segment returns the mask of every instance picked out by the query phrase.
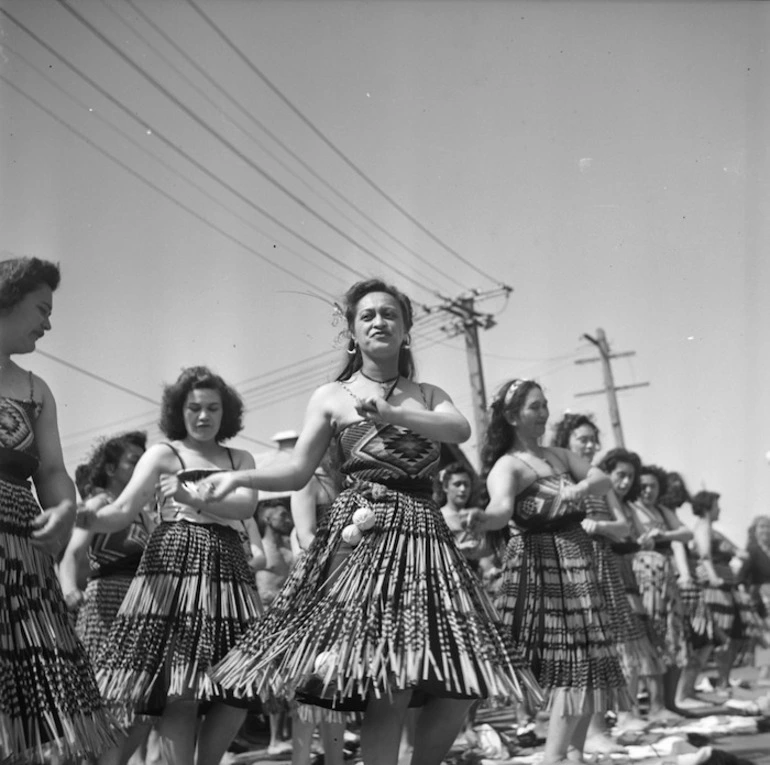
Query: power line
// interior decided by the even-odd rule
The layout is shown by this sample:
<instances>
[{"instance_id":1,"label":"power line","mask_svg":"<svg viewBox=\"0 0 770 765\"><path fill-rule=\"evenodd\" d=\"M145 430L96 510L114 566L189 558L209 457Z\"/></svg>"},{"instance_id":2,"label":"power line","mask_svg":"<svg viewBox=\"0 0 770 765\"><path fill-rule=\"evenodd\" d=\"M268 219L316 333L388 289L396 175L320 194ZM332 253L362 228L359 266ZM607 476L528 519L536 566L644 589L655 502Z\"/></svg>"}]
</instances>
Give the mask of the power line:
<instances>
[{"instance_id":1,"label":"power line","mask_svg":"<svg viewBox=\"0 0 770 765\"><path fill-rule=\"evenodd\" d=\"M387 266L378 255L357 241L347 233L329 220L285 186L270 173L261 167L231 142L212 127L156 79L146 71L81 14L69 5L67 0L55 0L103 43L191 119L227 148L236 156L305 211L324 224L342 238L383 266ZM420 288L430 292L420 281L391 265L391 270ZM349 266L329 255L336 262L352 270Z\"/></svg>"},{"instance_id":2,"label":"power line","mask_svg":"<svg viewBox=\"0 0 770 765\"><path fill-rule=\"evenodd\" d=\"M394 235L343 194L317 172L261 121L250 112L236 99L168 35L131 0L124 0L147 24L234 107L247 118L280 147L308 173L364 219L411 255L432 269L436 274L441 275L462 288L464 285L450 274L443 273L433 264ZM383 248L394 257L399 258L396 254L385 247L331 202L325 199L304 180L248 131L235 121L232 122L248 137L288 172L331 206L334 210L371 240ZM134 32L139 39L202 96L211 104L216 105L208 95L176 67L153 45L120 13L102 0L103 4Z\"/></svg>"},{"instance_id":3,"label":"power line","mask_svg":"<svg viewBox=\"0 0 770 765\"><path fill-rule=\"evenodd\" d=\"M354 163L307 117L288 98L230 39L193 0L186 1L230 48L289 109L330 149L354 172L372 188L385 198L388 202L434 242L480 275L496 284L499 282L441 240L421 223L371 179Z\"/></svg>"},{"instance_id":4,"label":"power line","mask_svg":"<svg viewBox=\"0 0 770 765\"><path fill-rule=\"evenodd\" d=\"M88 111L91 116L118 134L129 143L150 157L156 162L203 195L209 200L258 233L269 239L275 238L258 227L251 221L227 206L202 186L181 172L157 154L148 150L145 146L65 89L46 73L14 48L6 44L3 48L18 58L50 84L64 94L80 107ZM318 269L336 282L340 277L333 273L312 259L284 244L282 249ZM332 294L318 289L330 299L334 298ZM274 265L275 261L270 261Z\"/></svg>"},{"instance_id":5,"label":"power line","mask_svg":"<svg viewBox=\"0 0 770 765\"><path fill-rule=\"evenodd\" d=\"M315 289L320 291L315 283L298 275L290 269L276 263L263 254L207 219L150 181L90 139L81 132L54 113L32 96L22 90L0 73L0 79L22 96L31 102L57 122L65 127L92 148L108 158L127 172L180 208L221 235L253 255L282 272ZM1 7L0 12L4 12Z\"/></svg>"},{"instance_id":6,"label":"power line","mask_svg":"<svg viewBox=\"0 0 770 765\"><path fill-rule=\"evenodd\" d=\"M99 85L84 72L40 38L5 9L0 6L0 13L4 14L47 51L73 71L110 102L141 125L143 129L149 130L151 134L174 152L181 156L207 176L222 186L250 207L293 236L334 263L362 278L366 278L365 274L351 267L292 229L259 205L219 177L174 143L161 132L156 130L134 113L118 99ZM87 138L59 117L53 116L56 120L75 132L90 145L112 159L134 175L158 190L158 187L141 177L132 169ZM313 284L270 260L260 253L261 258L280 270L289 273L304 283L314 287ZM189 210L185 205L161 191L162 194L184 209ZM2 78L24 96L33 99L5 78ZM34 101L41 109L53 117L52 112L38 102ZM206 223L222 234L222 229L207 221ZM242 242L227 234L223 234L240 245ZM201 220L205 220L195 212L194 214Z\"/></svg>"}]
</instances>

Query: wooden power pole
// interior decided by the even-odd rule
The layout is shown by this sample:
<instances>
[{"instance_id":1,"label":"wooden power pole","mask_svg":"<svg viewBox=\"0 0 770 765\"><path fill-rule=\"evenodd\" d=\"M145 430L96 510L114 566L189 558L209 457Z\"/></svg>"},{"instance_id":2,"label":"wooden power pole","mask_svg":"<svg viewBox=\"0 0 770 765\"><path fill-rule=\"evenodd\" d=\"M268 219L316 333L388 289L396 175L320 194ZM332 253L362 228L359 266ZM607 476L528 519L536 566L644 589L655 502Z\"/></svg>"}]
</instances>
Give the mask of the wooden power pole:
<instances>
[{"instance_id":1,"label":"wooden power pole","mask_svg":"<svg viewBox=\"0 0 770 765\"><path fill-rule=\"evenodd\" d=\"M453 335L462 333L465 340L466 355L471 391L479 454L488 418L487 403L479 336L479 329L489 329L497 324L492 314L477 311L475 305L477 300L502 295L508 296L512 292L512 288L502 284L499 288L482 294L474 289L471 294L453 298L443 298L443 304L425 309L432 313L441 311L452 315L451 330Z\"/></svg>"},{"instance_id":2,"label":"wooden power pole","mask_svg":"<svg viewBox=\"0 0 770 765\"><path fill-rule=\"evenodd\" d=\"M579 397L606 394L608 402L611 422L616 447L625 447L618 403L615 391L633 388L649 386L648 382L619 386L615 386L611 364L612 359L636 355L634 351L611 353L610 348L604 330L600 328L596 331L596 338L584 333L583 337L596 346L600 354L599 358L579 359L574 363L579 364L593 363L598 361L602 363L604 386L603 390L593 391L575 394Z\"/></svg>"}]
</instances>

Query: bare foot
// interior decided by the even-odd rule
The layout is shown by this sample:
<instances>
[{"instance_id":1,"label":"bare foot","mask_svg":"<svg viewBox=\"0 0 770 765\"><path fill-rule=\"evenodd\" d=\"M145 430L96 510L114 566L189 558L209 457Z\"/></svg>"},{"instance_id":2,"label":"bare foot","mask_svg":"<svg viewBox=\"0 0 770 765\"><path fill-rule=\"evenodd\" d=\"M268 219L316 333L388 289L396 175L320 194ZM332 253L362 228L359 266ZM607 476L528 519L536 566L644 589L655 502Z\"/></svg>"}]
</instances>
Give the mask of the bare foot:
<instances>
[{"instance_id":1,"label":"bare foot","mask_svg":"<svg viewBox=\"0 0 770 765\"><path fill-rule=\"evenodd\" d=\"M606 734L597 734L587 738L584 744L583 751L586 754L618 754L625 753L625 748L619 744Z\"/></svg>"},{"instance_id":2,"label":"bare foot","mask_svg":"<svg viewBox=\"0 0 770 765\"><path fill-rule=\"evenodd\" d=\"M676 700L675 704L677 708L684 711L700 710L714 705L704 700L699 700L692 697L686 697L681 699Z\"/></svg>"},{"instance_id":3,"label":"bare foot","mask_svg":"<svg viewBox=\"0 0 770 765\"><path fill-rule=\"evenodd\" d=\"M658 710L652 711L648 714L648 720L650 724L653 724L667 726L673 726L682 723L684 720L683 716L664 708Z\"/></svg>"}]
</instances>

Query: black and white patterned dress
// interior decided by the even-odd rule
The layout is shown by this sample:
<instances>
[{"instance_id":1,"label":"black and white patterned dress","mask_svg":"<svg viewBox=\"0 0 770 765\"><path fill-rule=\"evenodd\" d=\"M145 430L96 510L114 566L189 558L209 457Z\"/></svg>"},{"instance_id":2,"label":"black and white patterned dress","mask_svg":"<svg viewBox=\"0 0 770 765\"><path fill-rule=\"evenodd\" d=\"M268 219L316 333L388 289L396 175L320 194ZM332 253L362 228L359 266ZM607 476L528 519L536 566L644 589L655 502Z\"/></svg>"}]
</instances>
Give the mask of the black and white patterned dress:
<instances>
[{"instance_id":1,"label":"black and white patterned dress","mask_svg":"<svg viewBox=\"0 0 770 765\"><path fill-rule=\"evenodd\" d=\"M298 698L302 702L346 711L364 710L368 699L395 690L413 690L413 704L428 696L474 699L492 697L519 699L528 691L535 701L541 699L539 689L458 547L431 495L432 480L438 465L439 445L407 429L386 424L358 421L337 433L341 470L348 483L318 527L316 536L262 620L256 624L214 672L214 680L237 693L247 696ZM375 521L356 545L344 542L343 532L361 507L373 512Z\"/></svg>"},{"instance_id":2,"label":"black and white patterned dress","mask_svg":"<svg viewBox=\"0 0 770 765\"><path fill-rule=\"evenodd\" d=\"M495 605L517 644L532 667L541 686L548 691L562 689L565 695L564 715L576 715L631 708L631 702L614 637L612 623L597 577L591 539L581 526L585 513L579 503L561 501L561 486L574 483L569 473L543 476L536 472L537 479L517 496L509 529L510 536L504 555L501 588Z\"/></svg>"},{"instance_id":3,"label":"black and white patterned dress","mask_svg":"<svg viewBox=\"0 0 770 765\"><path fill-rule=\"evenodd\" d=\"M52 557L30 544L31 521L41 512L29 483L39 464L32 425L41 410L31 388L29 399L0 398L0 761L5 765L37 763L55 753L67 758L101 752L113 744L116 727L101 698L83 646L77 637L62 596Z\"/></svg>"}]
</instances>

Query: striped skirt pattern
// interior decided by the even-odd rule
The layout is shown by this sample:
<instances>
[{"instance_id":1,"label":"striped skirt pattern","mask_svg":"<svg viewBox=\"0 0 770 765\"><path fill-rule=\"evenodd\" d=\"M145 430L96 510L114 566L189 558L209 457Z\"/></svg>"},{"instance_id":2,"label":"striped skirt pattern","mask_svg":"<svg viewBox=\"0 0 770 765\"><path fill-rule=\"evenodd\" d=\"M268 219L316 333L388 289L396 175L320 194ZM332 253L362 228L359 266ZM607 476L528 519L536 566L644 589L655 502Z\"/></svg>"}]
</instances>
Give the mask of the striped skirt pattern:
<instances>
[{"instance_id":1,"label":"striped skirt pattern","mask_svg":"<svg viewBox=\"0 0 770 765\"><path fill-rule=\"evenodd\" d=\"M202 525L180 521L162 523L154 531L107 638L95 661L96 674L101 691L125 723L146 716L159 716L169 701L180 700L236 702L210 679L208 671L218 661L222 659L260 615L261 609L253 574L248 567L240 538L234 529L216 524Z\"/></svg>"},{"instance_id":2,"label":"striped skirt pattern","mask_svg":"<svg viewBox=\"0 0 770 765\"><path fill-rule=\"evenodd\" d=\"M640 675L658 674L662 668L644 620L637 617L632 608L632 601L628 598L625 579L622 570L622 557L614 553L608 541L601 537L592 537L595 565L599 583L610 618L612 632L627 676L634 672ZM633 587L638 599L638 590L634 578ZM637 605L643 611L640 598Z\"/></svg>"},{"instance_id":3,"label":"striped skirt pattern","mask_svg":"<svg viewBox=\"0 0 770 765\"><path fill-rule=\"evenodd\" d=\"M112 625L133 579L133 574L116 574L90 579L86 587L85 599L77 614L76 631L84 646L90 659L93 661L102 649L109 636Z\"/></svg>"},{"instance_id":4,"label":"striped skirt pattern","mask_svg":"<svg viewBox=\"0 0 770 765\"><path fill-rule=\"evenodd\" d=\"M399 690L413 690L413 703L430 696L461 698L499 697L517 700L527 693L536 701L541 700L539 688L506 634L481 586L459 551L438 507L431 500L371 482L363 482L339 494L306 554L301 557L270 609L214 672L214 680L244 696L280 696L343 711L365 710L368 699ZM372 511L375 523L354 545L343 541L342 533L359 507Z\"/></svg>"},{"instance_id":5,"label":"striped skirt pattern","mask_svg":"<svg viewBox=\"0 0 770 765\"><path fill-rule=\"evenodd\" d=\"M505 551L502 587L495 606L545 690L565 689L565 715L579 715L617 709L630 709L631 702L612 630L612 618L605 604L594 566L591 540L579 524L575 523L556 532L513 532Z\"/></svg>"},{"instance_id":6,"label":"striped skirt pattern","mask_svg":"<svg viewBox=\"0 0 770 765\"><path fill-rule=\"evenodd\" d=\"M659 653L659 657L666 668L686 666L689 658L689 649L684 638L683 606L677 586L673 562L670 556L654 550L642 550L633 555L633 569L638 585L643 605L649 617L655 645Z\"/></svg>"},{"instance_id":7,"label":"striped skirt pattern","mask_svg":"<svg viewBox=\"0 0 770 765\"><path fill-rule=\"evenodd\" d=\"M0 761L5 765L26 765L45 761L55 754L65 758L74 758L103 751L114 744L118 729L100 696L86 653L73 628L55 572L53 558L30 544L30 522L40 511L27 485L0 479Z\"/></svg>"}]
</instances>

